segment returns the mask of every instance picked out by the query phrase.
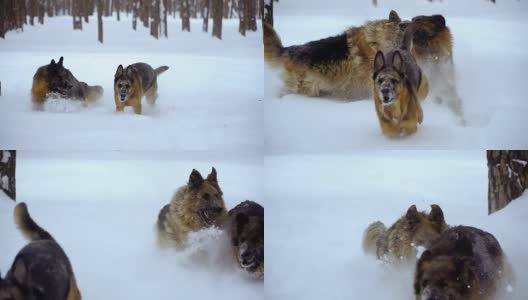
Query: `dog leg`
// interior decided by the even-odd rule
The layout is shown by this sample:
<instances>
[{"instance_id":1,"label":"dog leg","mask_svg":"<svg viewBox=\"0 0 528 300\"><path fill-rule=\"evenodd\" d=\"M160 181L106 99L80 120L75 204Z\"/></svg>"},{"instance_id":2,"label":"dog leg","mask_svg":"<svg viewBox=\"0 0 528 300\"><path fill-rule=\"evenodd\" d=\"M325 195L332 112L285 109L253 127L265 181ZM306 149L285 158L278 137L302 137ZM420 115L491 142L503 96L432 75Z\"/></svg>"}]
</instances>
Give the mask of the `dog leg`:
<instances>
[{"instance_id":1,"label":"dog leg","mask_svg":"<svg viewBox=\"0 0 528 300\"><path fill-rule=\"evenodd\" d=\"M153 84L145 94L146 99L147 101L150 105L154 105L158 97L157 88L157 84L156 80Z\"/></svg>"},{"instance_id":2,"label":"dog leg","mask_svg":"<svg viewBox=\"0 0 528 300\"><path fill-rule=\"evenodd\" d=\"M133 108L135 114L142 114L142 109L141 104L136 104L138 105L134 105Z\"/></svg>"},{"instance_id":3,"label":"dog leg","mask_svg":"<svg viewBox=\"0 0 528 300\"><path fill-rule=\"evenodd\" d=\"M116 102L116 112L122 112L124 111L124 107L125 105L121 103Z\"/></svg>"}]
</instances>

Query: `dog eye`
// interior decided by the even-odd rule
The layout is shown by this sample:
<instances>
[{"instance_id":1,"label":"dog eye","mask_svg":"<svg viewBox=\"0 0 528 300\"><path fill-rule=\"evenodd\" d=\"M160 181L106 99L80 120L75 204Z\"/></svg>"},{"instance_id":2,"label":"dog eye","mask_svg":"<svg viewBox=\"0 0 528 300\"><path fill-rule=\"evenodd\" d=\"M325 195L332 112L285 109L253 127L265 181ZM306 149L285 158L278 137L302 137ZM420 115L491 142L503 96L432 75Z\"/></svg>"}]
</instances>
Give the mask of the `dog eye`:
<instances>
[{"instance_id":1,"label":"dog eye","mask_svg":"<svg viewBox=\"0 0 528 300\"><path fill-rule=\"evenodd\" d=\"M206 200L208 200L210 198L210 194L209 193L205 193L207 194L204 194L203 198Z\"/></svg>"},{"instance_id":2,"label":"dog eye","mask_svg":"<svg viewBox=\"0 0 528 300\"><path fill-rule=\"evenodd\" d=\"M394 84L394 85L398 83L399 82L395 79L391 79L391 83Z\"/></svg>"},{"instance_id":3,"label":"dog eye","mask_svg":"<svg viewBox=\"0 0 528 300\"><path fill-rule=\"evenodd\" d=\"M383 82L383 79L379 78L381 79L378 79L378 84L380 84L380 86Z\"/></svg>"},{"instance_id":4,"label":"dog eye","mask_svg":"<svg viewBox=\"0 0 528 300\"><path fill-rule=\"evenodd\" d=\"M428 280L424 280L422 283L422 287L426 287L428 284Z\"/></svg>"}]
</instances>

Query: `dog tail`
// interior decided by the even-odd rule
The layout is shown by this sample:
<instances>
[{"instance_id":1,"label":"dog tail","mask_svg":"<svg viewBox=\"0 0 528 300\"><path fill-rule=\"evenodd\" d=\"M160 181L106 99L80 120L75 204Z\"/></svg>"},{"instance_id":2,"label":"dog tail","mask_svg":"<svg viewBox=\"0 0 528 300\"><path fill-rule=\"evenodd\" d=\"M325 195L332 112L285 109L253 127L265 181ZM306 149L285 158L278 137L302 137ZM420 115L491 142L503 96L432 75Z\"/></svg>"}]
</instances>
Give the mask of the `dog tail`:
<instances>
[{"instance_id":1,"label":"dog tail","mask_svg":"<svg viewBox=\"0 0 528 300\"><path fill-rule=\"evenodd\" d=\"M380 237L385 233L387 229L383 223L379 221L372 223L367 227L364 233L363 240L363 251L367 254L377 255L377 242Z\"/></svg>"},{"instance_id":2,"label":"dog tail","mask_svg":"<svg viewBox=\"0 0 528 300\"><path fill-rule=\"evenodd\" d=\"M16 205L14 212L14 217L15 223L26 239L30 241L39 240L54 240L54 238L45 230L38 225L31 217L28 211L26 204L22 202Z\"/></svg>"},{"instance_id":3,"label":"dog tail","mask_svg":"<svg viewBox=\"0 0 528 300\"><path fill-rule=\"evenodd\" d=\"M278 35L271 25L264 23L264 32L263 36L264 46L264 57L266 62L273 66L280 66L281 62L281 56L284 48L280 39Z\"/></svg>"},{"instance_id":4,"label":"dog tail","mask_svg":"<svg viewBox=\"0 0 528 300\"><path fill-rule=\"evenodd\" d=\"M156 68L154 71L156 75L157 76L168 70L170 68L167 66L163 66Z\"/></svg>"}]
</instances>

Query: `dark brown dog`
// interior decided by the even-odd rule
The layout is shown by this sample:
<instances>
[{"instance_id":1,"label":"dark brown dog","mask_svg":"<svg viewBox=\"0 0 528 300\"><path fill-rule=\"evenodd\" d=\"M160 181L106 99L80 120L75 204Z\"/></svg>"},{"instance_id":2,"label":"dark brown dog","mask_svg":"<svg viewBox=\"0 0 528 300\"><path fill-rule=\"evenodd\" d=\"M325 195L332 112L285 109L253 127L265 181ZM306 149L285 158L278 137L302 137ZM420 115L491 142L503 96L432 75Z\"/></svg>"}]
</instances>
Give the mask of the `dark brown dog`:
<instances>
[{"instance_id":1,"label":"dark brown dog","mask_svg":"<svg viewBox=\"0 0 528 300\"><path fill-rule=\"evenodd\" d=\"M72 266L66 254L60 246L50 234L35 223L29 214L25 203L20 203L15 208L15 222L25 237L30 241L16 256L12 265L5 278L0 278L0 300L81 300L81 295L78 289Z\"/></svg>"}]
</instances>

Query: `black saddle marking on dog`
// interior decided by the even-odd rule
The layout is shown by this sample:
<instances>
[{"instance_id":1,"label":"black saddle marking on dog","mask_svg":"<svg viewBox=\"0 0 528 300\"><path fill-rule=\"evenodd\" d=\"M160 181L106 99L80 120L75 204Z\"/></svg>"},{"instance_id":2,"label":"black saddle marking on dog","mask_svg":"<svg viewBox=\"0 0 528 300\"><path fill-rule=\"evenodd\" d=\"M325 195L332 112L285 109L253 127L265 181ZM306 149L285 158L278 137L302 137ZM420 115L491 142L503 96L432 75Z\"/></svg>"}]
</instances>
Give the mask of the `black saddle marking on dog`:
<instances>
[{"instance_id":1,"label":"black saddle marking on dog","mask_svg":"<svg viewBox=\"0 0 528 300\"><path fill-rule=\"evenodd\" d=\"M316 65L325 64L337 63L348 58L349 54L349 50L347 42L347 36L344 32L343 34L314 41L309 42L303 45L286 47L285 50L292 59L301 61L312 66Z\"/></svg>"}]
</instances>

